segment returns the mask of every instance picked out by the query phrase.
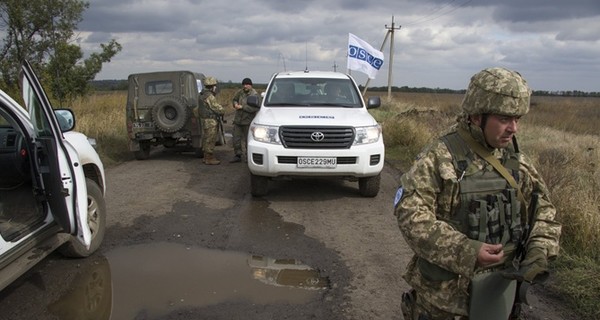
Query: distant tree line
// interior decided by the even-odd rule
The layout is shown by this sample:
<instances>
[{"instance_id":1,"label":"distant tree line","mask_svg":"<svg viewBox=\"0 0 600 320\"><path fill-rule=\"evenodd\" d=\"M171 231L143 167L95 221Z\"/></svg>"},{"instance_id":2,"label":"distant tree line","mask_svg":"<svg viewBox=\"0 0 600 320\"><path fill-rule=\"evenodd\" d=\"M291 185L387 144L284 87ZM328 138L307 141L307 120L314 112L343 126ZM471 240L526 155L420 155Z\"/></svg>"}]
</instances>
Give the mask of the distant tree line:
<instances>
[{"instance_id":1,"label":"distant tree line","mask_svg":"<svg viewBox=\"0 0 600 320\"><path fill-rule=\"evenodd\" d=\"M442 88L412 87L405 86L399 87L395 86L391 87L392 92L430 93L449 94L463 94L467 91L465 89L457 90ZM600 92L568 91L555 91L535 90L531 93L535 96L552 96L575 97L600 97ZM90 83L93 89L99 91L127 90L127 80L95 80ZM242 84L229 81L227 82L220 82L218 86L222 89L235 88L240 88ZM368 90L372 92L387 92L387 87L370 87ZM255 83L254 87L258 89L266 89L266 84ZM365 88L361 84L359 87L361 91Z\"/></svg>"},{"instance_id":2,"label":"distant tree line","mask_svg":"<svg viewBox=\"0 0 600 320\"><path fill-rule=\"evenodd\" d=\"M404 86L400 87L392 86L391 89L392 92L402 92L425 93L442 93L459 94L463 94L467 91L465 89L457 90L441 88L413 87ZM553 96L576 97L600 97L600 92L587 92L575 90L571 91L557 91L537 90L533 90L532 95L537 96ZM371 87L367 90L375 92L387 92L388 88L386 87ZM362 91L365 86L359 86Z\"/></svg>"}]
</instances>

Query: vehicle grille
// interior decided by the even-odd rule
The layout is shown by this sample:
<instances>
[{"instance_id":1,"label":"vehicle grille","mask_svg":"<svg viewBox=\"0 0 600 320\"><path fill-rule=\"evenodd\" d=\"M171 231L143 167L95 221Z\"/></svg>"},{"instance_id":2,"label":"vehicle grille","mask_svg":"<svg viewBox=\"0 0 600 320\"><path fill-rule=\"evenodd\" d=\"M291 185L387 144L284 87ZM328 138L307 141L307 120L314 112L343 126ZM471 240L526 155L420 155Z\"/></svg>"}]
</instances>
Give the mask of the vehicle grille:
<instances>
[{"instance_id":1,"label":"vehicle grille","mask_svg":"<svg viewBox=\"0 0 600 320\"><path fill-rule=\"evenodd\" d=\"M354 140L354 129L351 127L310 127L288 126L282 126L280 129L281 140L285 148L302 149L346 149L350 148ZM314 134L318 135L318 133L321 133L323 139L319 141L313 140Z\"/></svg>"}]
</instances>

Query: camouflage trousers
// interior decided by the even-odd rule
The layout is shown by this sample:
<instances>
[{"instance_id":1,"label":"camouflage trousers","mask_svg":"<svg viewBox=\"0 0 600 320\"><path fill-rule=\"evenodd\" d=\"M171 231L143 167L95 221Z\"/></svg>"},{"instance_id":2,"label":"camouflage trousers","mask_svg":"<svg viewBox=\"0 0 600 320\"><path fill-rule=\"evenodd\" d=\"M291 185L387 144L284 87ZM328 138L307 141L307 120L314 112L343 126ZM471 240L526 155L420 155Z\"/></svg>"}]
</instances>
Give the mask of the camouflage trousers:
<instances>
[{"instance_id":1,"label":"camouflage trousers","mask_svg":"<svg viewBox=\"0 0 600 320\"><path fill-rule=\"evenodd\" d=\"M217 120L213 119L202 119L202 128L203 132L202 137L202 144L203 152L208 153L213 153L214 149L218 136L218 124Z\"/></svg>"},{"instance_id":2,"label":"camouflage trousers","mask_svg":"<svg viewBox=\"0 0 600 320\"><path fill-rule=\"evenodd\" d=\"M232 141L235 155L243 156L247 146L247 137L249 129L249 125L234 124L233 129L233 137Z\"/></svg>"}]
</instances>

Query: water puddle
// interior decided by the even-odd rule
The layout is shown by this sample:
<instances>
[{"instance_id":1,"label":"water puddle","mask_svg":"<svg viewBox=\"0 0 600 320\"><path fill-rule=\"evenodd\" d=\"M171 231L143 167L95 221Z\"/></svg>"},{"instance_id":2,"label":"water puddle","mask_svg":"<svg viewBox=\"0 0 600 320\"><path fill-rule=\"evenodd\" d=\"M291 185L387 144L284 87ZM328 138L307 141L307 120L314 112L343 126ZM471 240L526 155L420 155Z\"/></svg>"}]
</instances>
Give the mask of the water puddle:
<instances>
[{"instance_id":1,"label":"water puddle","mask_svg":"<svg viewBox=\"0 0 600 320\"><path fill-rule=\"evenodd\" d=\"M277 303L296 304L307 303L328 286L328 281L315 270L295 259L276 259L244 253L205 249L170 243L160 243L120 247L108 252L105 259L95 264L88 270L83 270L71 286L71 291L47 308L61 319L119 319L154 318L162 316L181 308L200 307L227 302L241 302L255 304L273 304Z\"/></svg>"}]
</instances>

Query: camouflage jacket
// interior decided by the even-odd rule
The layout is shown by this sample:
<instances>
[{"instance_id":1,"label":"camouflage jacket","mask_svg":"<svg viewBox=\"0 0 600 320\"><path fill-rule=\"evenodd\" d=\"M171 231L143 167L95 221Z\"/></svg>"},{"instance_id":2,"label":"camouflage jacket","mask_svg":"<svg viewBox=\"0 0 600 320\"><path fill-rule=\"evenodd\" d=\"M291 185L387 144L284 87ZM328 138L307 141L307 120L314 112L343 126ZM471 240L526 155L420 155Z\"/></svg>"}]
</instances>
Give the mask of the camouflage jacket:
<instances>
[{"instance_id":1,"label":"camouflage jacket","mask_svg":"<svg viewBox=\"0 0 600 320\"><path fill-rule=\"evenodd\" d=\"M402 235L415 254L408 266L404 278L426 300L444 311L460 315L467 315L469 284L475 273L478 251L482 243L469 238L446 222L452 218L459 206L460 196L457 174L452 161L452 157L444 142L438 139L422 151L417 158L410 170L401 177L401 186L397 193L395 203L395 212ZM528 243L528 248L538 247L543 249L550 258L558 255L561 226L555 221L556 211L549 198L547 187L529 159L520 152L519 161L520 180L518 185L529 203L533 192L539 193L537 206L538 211ZM420 268L419 258L449 271L456 276L451 279L438 281L424 278ZM479 128L470 127L473 137L485 146L483 134ZM481 168L489 164L477 155L474 164ZM490 150L496 157L501 158L505 150L501 149ZM457 124L467 129L466 123ZM450 132L457 131L455 126Z\"/></svg>"},{"instance_id":2,"label":"camouflage jacket","mask_svg":"<svg viewBox=\"0 0 600 320\"><path fill-rule=\"evenodd\" d=\"M219 116L222 116L224 113L224 109L218 102L216 98L212 92L205 90L200 93L199 98L199 105L197 109L197 117L204 119L215 119Z\"/></svg>"},{"instance_id":3,"label":"camouflage jacket","mask_svg":"<svg viewBox=\"0 0 600 320\"><path fill-rule=\"evenodd\" d=\"M259 110L259 108L254 107L247 105L246 101L247 97L252 95L257 96L259 95L255 89L251 89L247 92L240 88L234 95L232 99L232 104L234 105L237 103L243 106L242 108L236 110L233 123L237 125L249 125L252 121L254 117Z\"/></svg>"}]
</instances>

